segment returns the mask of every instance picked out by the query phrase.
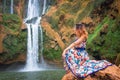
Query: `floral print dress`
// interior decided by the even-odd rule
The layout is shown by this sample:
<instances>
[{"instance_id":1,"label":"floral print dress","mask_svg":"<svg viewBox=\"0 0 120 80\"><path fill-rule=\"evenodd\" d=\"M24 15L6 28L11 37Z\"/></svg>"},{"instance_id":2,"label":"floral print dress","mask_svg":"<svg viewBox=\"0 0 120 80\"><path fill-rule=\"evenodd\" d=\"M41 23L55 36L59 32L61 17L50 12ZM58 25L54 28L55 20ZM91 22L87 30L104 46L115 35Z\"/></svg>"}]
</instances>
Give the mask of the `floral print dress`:
<instances>
[{"instance_id":1,"label":"floral print dress","mask_svg":"<svg viewBox=\"0 0 120 80\"><path fill-rule=\"evenodd\" d=\"M75 49L69 49L66 53L64 60L64 67L66 71L70 70L77 78L83 78L89 75L90 74L94 73L107 67L108 66L113 65L111 63L105 60L98 60L100 61L94 60L90 60L88 54L85 49L86 47L86 41L84 41L78 46L80 47L75 47Z\"/></svg>"}]
</instances>

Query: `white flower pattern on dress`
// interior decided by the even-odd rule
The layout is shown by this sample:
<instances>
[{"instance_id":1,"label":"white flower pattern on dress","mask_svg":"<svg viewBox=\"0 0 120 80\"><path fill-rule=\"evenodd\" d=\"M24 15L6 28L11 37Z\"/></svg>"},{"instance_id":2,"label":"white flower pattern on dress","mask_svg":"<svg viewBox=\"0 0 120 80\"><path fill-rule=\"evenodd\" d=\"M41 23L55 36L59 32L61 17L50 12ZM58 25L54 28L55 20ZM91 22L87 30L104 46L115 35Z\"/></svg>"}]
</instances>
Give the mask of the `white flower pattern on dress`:
<instances>
[{"instance_id":1,"label":"white flower pattern on dress","mask_svg":"<svg viewBox=\"0 0 120 80\"><path fill-rule=\"evenodd\" d=\"M69 49L66 53L65 62L64 67L66 71L71 70L74 75L79 78L79 77L82 78L83 78L89 75L90 74L91 74L105 68L108 66L113 65L111 63L105 60L98 60L100 61L94 60L90 60L87 52L85 49L86 47L86 41L84 41L80 44L79 48L73 49Z\"/></svg>"}]
</instances>

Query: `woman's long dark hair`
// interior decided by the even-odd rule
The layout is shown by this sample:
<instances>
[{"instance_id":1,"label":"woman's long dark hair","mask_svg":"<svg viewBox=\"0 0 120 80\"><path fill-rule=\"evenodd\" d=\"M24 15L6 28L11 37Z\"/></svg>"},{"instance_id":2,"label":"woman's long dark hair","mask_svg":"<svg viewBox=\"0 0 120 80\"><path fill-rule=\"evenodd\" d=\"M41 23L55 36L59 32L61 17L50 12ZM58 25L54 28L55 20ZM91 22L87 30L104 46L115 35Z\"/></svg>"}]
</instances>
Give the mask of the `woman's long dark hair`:
<instances>
[{"instance_id":1,"label":"woman's long dark hair","mask_svg":"<svg viewBox=\"0 0 120 80\"><path fill-rule=\"evenodd\" d=\"M79 36L86 35L86 38L88 38L88 33L85 27L85 24L84 23L80 23L75 25L75 29L78 30L80 34L81 35ZM82 32L81 34L80 32L81 30Z\"/></svg>"}]
</instances>

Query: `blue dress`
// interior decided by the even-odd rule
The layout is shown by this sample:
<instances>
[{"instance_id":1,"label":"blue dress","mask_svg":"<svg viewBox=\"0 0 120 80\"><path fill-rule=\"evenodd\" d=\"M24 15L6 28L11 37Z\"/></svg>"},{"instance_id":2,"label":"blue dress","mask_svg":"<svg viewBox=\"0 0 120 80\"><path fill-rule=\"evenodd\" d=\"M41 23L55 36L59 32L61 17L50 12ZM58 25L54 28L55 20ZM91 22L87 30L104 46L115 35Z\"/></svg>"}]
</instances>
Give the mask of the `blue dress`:
<instances>
[{"instance_id":1,"label":"blue dress","mask_svg":"<svg viewBox=\"0 0 120 80\"><path fill-rule=\"evenodd\" d=\"M66 71L70 70L77 78L83 78L89 75L105 68L113 64L111 64L111 63L105 60L90 60L87 52L85 49L86 47L86 41L83 41L79 46L74 49L69 49L66 53L66 55L64 59L64 67Z\"/></svg>"}]
</instances>

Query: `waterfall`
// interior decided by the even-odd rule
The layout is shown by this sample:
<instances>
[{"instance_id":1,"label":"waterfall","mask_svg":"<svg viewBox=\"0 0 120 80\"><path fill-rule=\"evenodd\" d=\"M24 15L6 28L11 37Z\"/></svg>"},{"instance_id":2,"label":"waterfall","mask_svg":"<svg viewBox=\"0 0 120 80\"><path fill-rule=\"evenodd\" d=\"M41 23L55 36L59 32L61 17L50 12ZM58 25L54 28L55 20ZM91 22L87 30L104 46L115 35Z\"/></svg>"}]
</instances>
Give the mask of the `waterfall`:
<instances>
[{"instance_id":1,"label":"waterfall","mask_svg":"<svg viewBox=\"0 0 120 80\"><path fill-rule=\"evenodd\" d=\"M42 15L45 14L46 6L46 0L44 0L43 8Z\"/></svg>"},{"instance_id":2,"label":"waterfall","mask_svg":"<svg viewBox=\"0 0 120 80\"><path fill-rule=\"evenodd\" d=\"M41 26L39 26L41 18L40 13L40 4L39 0L29 0L28 5L27 14L27 18L26 16L25 22L27 26L28 31L27 46L27 58L25 70L29 71L38 70L39 68L39 63L38 65L39 60L38 56L39 58L38 52L39 54L39 43L40 45L40 49L42 64L44 63L43 54L42 56L43 46L43 37L42 30ZM42 10L42 14L46 13L45 12L46 0L44 0L44 5ZM40 34L40 43L39 40L39 32Z\"/></svg>"},{"instance_id":3,"label":"waterfall","mask_svg":"<svg viewBox=\"0 0 120 80\"><path fill-rule=\"evenodd\" d=\"M13 2L15 1L11 0L10 12L12 15L13 13Z\"/></svg>"},{"instance_id":4,"label":"waterfall","mask_svg":"<svg viewBox=\"0 0 120 80\"><path fill-rule=\"evenodd\" d=\"M44 64L45 64L43 57L43 53L42 55L43 51L43 32L41 26L40 27L40 32L41 36L40 34L41 42L41 63ZM45 13L46 7L46 0L44 0L43 8L42 15L46 14Z\"/></svg>"}]
</instances>

